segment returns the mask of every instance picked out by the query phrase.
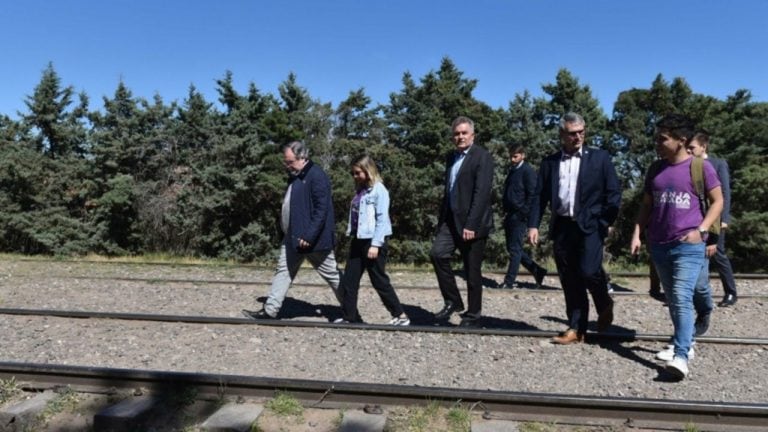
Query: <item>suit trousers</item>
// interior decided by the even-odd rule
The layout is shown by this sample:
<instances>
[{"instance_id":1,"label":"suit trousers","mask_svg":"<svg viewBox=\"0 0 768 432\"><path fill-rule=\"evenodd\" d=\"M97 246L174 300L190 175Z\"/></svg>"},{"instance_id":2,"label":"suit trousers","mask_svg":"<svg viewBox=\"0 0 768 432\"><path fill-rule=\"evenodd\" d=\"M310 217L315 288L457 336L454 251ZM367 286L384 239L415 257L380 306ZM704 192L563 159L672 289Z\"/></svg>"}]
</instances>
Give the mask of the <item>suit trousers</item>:
<instances>
[{"instance_id":1,"label":"suit trousers","mask_svg":"<svg viewBox=\"0 0 768 432\"><path fill-rule=\"evenodd\" d=\"M308 260L316 271L329 285L340 304L342 300L339 291L339 287L341 276L333 251L321 251L304 254L299 254L287 251L284 241L280 249L280 254L268 297L264 305L264 309L270 316L274 317L278 315L288 291L304 259Z\"/></svg>"},{"instance_id":2,"label":"suit trousers","mask_svg":"<svg viewBox=\"0 0 768 432\"><path fill-rule=\"evenodd\" d=\"M721 229L717 245L716 253L711 257L711 261L720 278L725 294L737 295L735 281L731 263L725 252L725 243L726 231L725 229Z\"/></svg>"},{"instance_id":3,"label":"suit trousers","mask_svg":"<svg viewBox=\"0 0 768 432\"><path fill-rule=\"evenodd\" d=\"M385 270L387 251L386 245L381 246L377 257L374 261L366 256L371 245L371 239L352 239L346 265L340 286L340 294L343 298L342 307L344 319L351 322L362 322L357 305L361 278L364 270L368 273L373 286L385 307L393 317L403 315L403 308Z\"/></svg>"},{"instance_id":4,"label":"suit trousers","mask_svg":"<svg viewBox=\"0 0 768 432\"><path fill-rule=\"evenodd\" d=\"M603 238L598 232L584 233L575 221L570 218L555 216L555 222L553 228L553 253L564 294L569 328L574 329L581 333L587 332L589 313L589 300L587 292L591 293L597 312L600 313L614 303L607 290L607 284L605 274L602 270L603 248Z\"/></svg>"},{"instance_id":5,"label":"suit trousers","mask_svg":"<svg viewBox=\"0 0 768 432\"><path fill-rule=\"evenodd\" d=\"M504 278L504 283L510 286L515 283L521 263L533 276L541 267L533 261L523 248L524 238L527 231L527 222L520 220L516 214L509 214L505 219L504 223L506 246L510 258L507 271Z\"/></svg>"},{"instance_id":6,"label":"suit trousers","mask_svg":"<svg viewBox=\"0 0 768 432\"><path fill-rule=\"evenodd\" d=\"M487 238L481 238L470 241L464 241L452 221L442 221L439 226L430 255L443 299L446 303L450 302L460 310L464 309L464 304L456 283L455 276L452 269L452 261L454 252L458 249L462 259L467 279L467 292L468 308L465 316L471 319L480 318L482 306L482 276L481 267Z\"/></svg>"}]
</instances>

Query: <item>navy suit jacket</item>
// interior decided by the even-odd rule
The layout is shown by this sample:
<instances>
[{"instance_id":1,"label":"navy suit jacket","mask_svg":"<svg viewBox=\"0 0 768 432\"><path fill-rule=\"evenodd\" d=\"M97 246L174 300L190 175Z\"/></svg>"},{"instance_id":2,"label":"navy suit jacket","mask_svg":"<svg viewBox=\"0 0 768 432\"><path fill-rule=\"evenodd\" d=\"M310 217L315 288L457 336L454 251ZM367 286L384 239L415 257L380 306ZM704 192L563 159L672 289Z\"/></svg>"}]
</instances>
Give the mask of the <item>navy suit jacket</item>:
<instances>
[{"instance_id":1,"label":"navy suit jacket","mask_svg":"<svg viewBox=\"0 0 768 432\"><path fill-rule=\"evenodd\" d=\"M523 161L521 166L517 168L512 167L509 172L505 180L504 193L502 199L503 207L509 218L513 218L514 221L520 221L527 224L530 213L531 205L535 191L537 179L536 171L527 162Z\"/></svg>"},{"instance_id":2,"label":"navy suit jacket","mask_svg":"<svg viewBox=\"0 0 768 432\"><path fill-rule=\"evenodd\" d=\"M290 221L288 231L285 235L286 248L288 252L307 253L322 251L332 251L335 245L335 223L330 181L325 172L311 161L307 161L305 166L298 175L289 177L288 182L292 187L290 202ZM298 243L299 237L311 244L308 248L300 248Z\"/></svg>"},{"instance_id":3,"label":"navy suit jacket","mask_svg":"<svg viewBox=\"0 0 768 432\"><path fill-rule=\"evenodd\" d=\"M493 229L493 221L491 201L494 169L493 158L487 150L474 143L469 149L460 168L455 181L456 195L455 209L451 211L449 201L450 192L449 187L450 172L454 161L454 152L449 153L446 158L446 167L444 180L445 190L441 210L440 221L447 221L449 217L453 218L454 225L460 234L463 229L473 230L478 238L487 237Z\"/></svg>"},{"instance_id":4,"label":"navy suit jacket","mask_svg":"<svg viewBox=\"0 0 768 432\"><path fill-rule=\"evenodd\" d=\"M709 157L707 159L714 167L720 179L723 197L724 201L721 216L721 222L728 224L730 220L731 192L730 185L729 169L726 160Z\"/></svg>"},{"instance_id":5,"label":"navy suit jacket","mask_svg":"<svg viewBox=\"0 0 768 432\"><path fill-rule=\"evenodd\" d=\"M614 223L618 215L621 199L621 192L619 182L608 152L598 149L583 147L575 198L576 202L574 218L581 230L585 233L592 233L598 231L602 237L606 236L608 227ZM548 205L553 216L551 222L550 231L555 219L555 204L558 198L559 180L559 167L563 152L559 151L545 158L541 163L528 226L534 228L538 228L546 208Z\"/></svg>"}]
</instances>

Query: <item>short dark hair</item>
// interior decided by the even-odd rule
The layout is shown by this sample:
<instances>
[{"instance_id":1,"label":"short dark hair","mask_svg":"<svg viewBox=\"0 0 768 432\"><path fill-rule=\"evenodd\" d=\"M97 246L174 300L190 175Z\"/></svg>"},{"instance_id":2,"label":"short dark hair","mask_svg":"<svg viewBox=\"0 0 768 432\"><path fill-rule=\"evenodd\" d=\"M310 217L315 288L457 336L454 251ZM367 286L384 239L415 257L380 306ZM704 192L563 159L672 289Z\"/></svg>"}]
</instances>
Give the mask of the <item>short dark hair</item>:
<instances>
[{"instance_id":1,"label":"short dark hair","mask_svg":"<svg viewBox=\"0 0 768 432\"><path fill-rule=\"evenodd\" d=\"M709 148L710 138L709 134L705 131L699 130L694 135L692 139L696 141L706 150Z\"/></svg>"},{"instance_id":2,"label":"short dark hair","mask_svg":"<svg viewBox=\"0 0 768 432\"><path fill-rule=\"evenodd\" d=\"M507 145L507 147L510 154L517 154L515 153L525 154L525 146L521 144L516 144L512 143Z\"/></svg>"},{"instance_id":3,"label":"short dark hair","mask_svg":"<svg viewBox=\"0 0 768 432\"><path fill-rule=\"evenodd\" d=\"M669 114L656 123L656 131L669 133L672 137L689 142L693 137L696 130L693 120L686 116L681 114Z\"/></svg>"}]
</instances>

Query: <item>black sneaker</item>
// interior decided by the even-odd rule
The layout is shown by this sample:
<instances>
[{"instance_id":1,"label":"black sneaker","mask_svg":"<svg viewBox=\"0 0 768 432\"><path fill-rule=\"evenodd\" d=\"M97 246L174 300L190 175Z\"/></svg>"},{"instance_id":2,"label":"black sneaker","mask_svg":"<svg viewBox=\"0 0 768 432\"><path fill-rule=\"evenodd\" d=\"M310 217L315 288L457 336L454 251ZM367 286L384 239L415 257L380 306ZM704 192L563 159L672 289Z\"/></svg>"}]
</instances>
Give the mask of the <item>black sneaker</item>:
<instances>
[{"instance_id":1,"label":"black sneaker","mask_svg":"<svg viewBox=\"0 0 768 432\"><path fill-rule=\"evenodd\" d=\"M548 271L544 268L543 267L539 267L539 268L534 275L535 283L537 289L540 289L542 286L544 278L548 273Z\"/></svg>"},{"instance_id":2,"label":"black sneaker","mask_svg":"<svg viewBox=\"0 0 768 432\"><path fill-rule=\"evenodd\" d=\"M259 320L262 319L277 319L276 315L274 317L268 314L265 309L262 309L258 311L253 311L242 309L242 313L245 317Z\"/></svg>"},{"instance_id":3,"label":"black sneaker","mask_svg":"<svg viewBox=\"0 0 768 432\"><path fill-rule=\"evenodd\" d=\"M695 331L694 336L698 337L703 335L707 332L709 327L710 321L711 312L704 313L706 314L697 315L694 326Z\"/></svg>"}]
</instances>

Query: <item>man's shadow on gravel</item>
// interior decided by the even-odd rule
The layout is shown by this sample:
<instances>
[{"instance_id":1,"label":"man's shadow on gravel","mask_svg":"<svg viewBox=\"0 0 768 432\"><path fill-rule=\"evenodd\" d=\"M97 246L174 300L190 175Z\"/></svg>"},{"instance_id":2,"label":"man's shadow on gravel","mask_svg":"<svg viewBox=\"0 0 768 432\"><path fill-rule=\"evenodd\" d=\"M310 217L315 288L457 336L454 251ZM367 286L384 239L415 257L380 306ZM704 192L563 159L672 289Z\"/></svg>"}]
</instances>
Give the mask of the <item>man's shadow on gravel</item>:
<instances>
[{"instance_id":1,"label":"man's shadow on gravel","mask_svg":"<svg viewBox=\"0 0 768 432\"><path fill-rule=\"evenodd\" d=\"M606 350L610 351L621 357L628 359L657 372L658 374L654 381L659 382L675 382L679 380L666 371L663 365L638 354L643 353L655 354L655 351L640 347L632 346L624 346L623 344L628 343L632 344L636 342L635 337L637 333L636 330L613 324L608 330L611 333L619 335L623 340L610 339L595 335L591 333L587 335L586 342L595 344ZM559 317L545 316L541 316L542 319L567 325L567 321ZM589 330L595 330L593 327Z\"/></svg>"},{"instance_id":2,"label":"man's shadow on gravel","mask_svg":"<svg viewBox=\"0 0 768 432\"><path fill-rule=\"evenodd\" d=\"M307 317L316 318L325 318L331 321L342 316L342 312L341 307L337 305L321 304L314 304L298 299L291 297L286 297L280 310L278 317L282 319L307 318ZM257 298L257 302L266 303L267 297L265 296Z\"/></svg>"}]
</instances>

